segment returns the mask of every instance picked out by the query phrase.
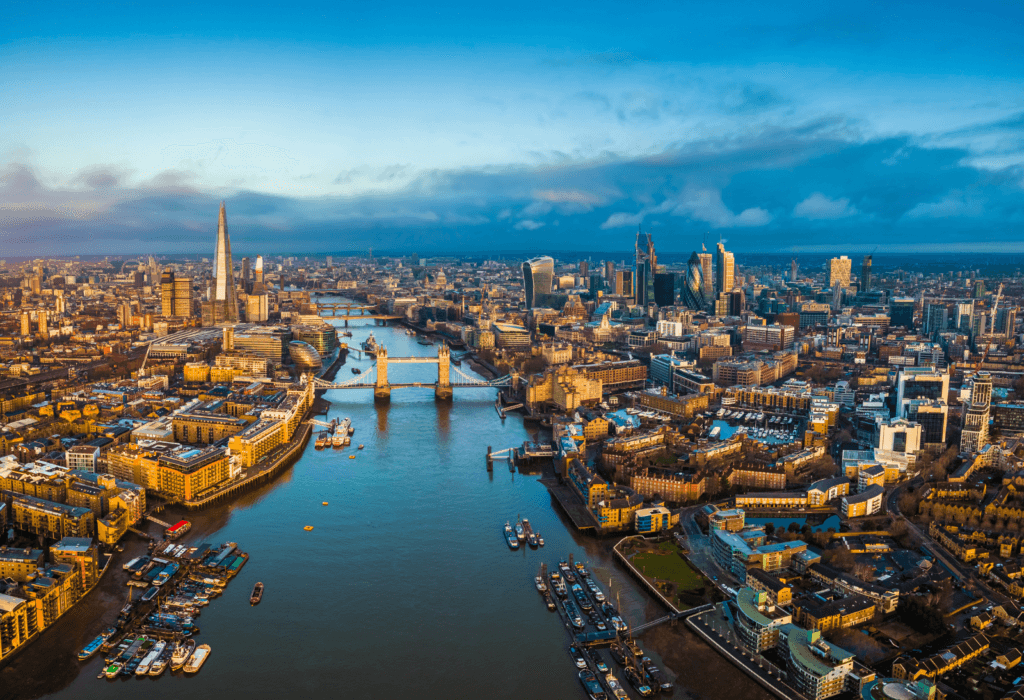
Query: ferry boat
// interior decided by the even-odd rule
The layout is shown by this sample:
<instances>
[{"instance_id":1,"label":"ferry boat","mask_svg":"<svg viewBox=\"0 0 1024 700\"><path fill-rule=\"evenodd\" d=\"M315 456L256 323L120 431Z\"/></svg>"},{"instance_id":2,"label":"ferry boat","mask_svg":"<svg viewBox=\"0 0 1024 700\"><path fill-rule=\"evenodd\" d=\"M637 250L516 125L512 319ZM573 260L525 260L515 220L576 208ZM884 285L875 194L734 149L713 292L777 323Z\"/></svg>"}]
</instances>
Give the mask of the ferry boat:
<instances>
[{"instance_id":1,"label":"ferry boat","mask_svg":"<svg viewBox=\"0 0 1024 700\"><path fill-rule=\"evenodd\" d=\"M504 535L509 547L514 550L519 549L519 542L512 528L507 521L504 530Z\"/></svg>"},{"instance_id":2,"label":"ferry boat","mask_svg":"<svg viewBox=\"0 0 1024 700\"><path fill-rule=\"evenodd\" d=\"M79 661L84 661L92 657L100 648L105 640L102 634L87 644L78 654Z\"/></svg>"},{"instance_id":3,"label":"ferry boat","mask_svg":"<svg viewBox=\"0 0 1024 700\"><path fill-rule=\"evenodd\" d=\"M204 644L197 647L184 668L185 673L194 673L198 672L207 659L211 651L211 646Z\"/></svg>"},{"instance_id":4,"label":"ferry boat","mask_svg":"<svg viewBox=\"0 0 1024 700\"><path fill-rule=\"evenodd\" d=\"M586 692L590 700L607 700L607 695L598 681L596 675L588 669L584 669L579 672L578 677Z\"/></svg>"},{"instance_id":5,"label":"ferry boat","mask_svg":"<svg viewBox=\"0 0 1024 700\"><path fill-rule=\"evenodd\" d=\"M192 654L196 647L196 641L193 639L188 639L183 642L178 643L175 647L171 659L171 666L172 670L177 670L183 667Z\"/></svg>"},{"instance_id":6,"label":"ferry boat","mask_svg":"<svg viewBox=\"0 0 1024 700\"><path fill-rule=\"evenodd\" d=\"M173 540L178 538L189 532L191 528L191 523L186 520L182 520L165 531L165 535L167 539Z\"/></svg>"},{"instance_id":7,"label":"ferry boat","mask_svg":"<svg viewBox=\"0 0 1024 700\"><path fill-rule=\"evenodd\" d=\"M264 591L264 586L262 582L257 582L254 587L250 597L250 601L251 605L255 605L260 602Z\"/></svg>"}]
</instances>

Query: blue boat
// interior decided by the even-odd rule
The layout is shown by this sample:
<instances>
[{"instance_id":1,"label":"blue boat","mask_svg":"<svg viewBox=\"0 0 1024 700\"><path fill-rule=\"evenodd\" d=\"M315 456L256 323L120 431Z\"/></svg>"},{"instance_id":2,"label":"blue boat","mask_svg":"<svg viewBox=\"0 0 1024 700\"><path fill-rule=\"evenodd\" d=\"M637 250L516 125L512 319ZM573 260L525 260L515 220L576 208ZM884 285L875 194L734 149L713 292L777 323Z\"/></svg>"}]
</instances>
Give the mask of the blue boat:
<instances>
[{"instance_id":1,"label":"blue boat","mask_svg":"<svg viewBox=\"0 0 1024 700\"><path fill-rule=\"evenodd\" d=\"M504 535L509 547L514 550L519 549L519 541L510 524L507 521L504 530Z\"/></svg>"},{"instance_id":2,"label":"blue boat","mask_svg":"<svg viewBox=\"0 0 1024 700\"><path fill-rule=\"evenodd\" d=\"M101 635L92 641L79 652L78 657L80 661L84 661L92 657L100 648L106 639Z\"/></svg>"}]
</instances>

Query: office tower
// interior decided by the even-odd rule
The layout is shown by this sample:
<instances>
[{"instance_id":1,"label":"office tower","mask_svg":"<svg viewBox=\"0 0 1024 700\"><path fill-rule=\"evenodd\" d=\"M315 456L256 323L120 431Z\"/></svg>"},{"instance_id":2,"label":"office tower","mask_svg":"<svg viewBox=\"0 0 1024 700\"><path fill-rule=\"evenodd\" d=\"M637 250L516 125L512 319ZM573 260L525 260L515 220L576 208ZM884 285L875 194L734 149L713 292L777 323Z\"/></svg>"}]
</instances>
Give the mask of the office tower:
<instances>
[{"instance_id":1,"label":"office tower","mask_svg":"<svg viewBox=\"0 0 1024 700\"><path fill-rule=\"evenodd\" d=\"M703 295L706 304L710 304L715 295L715 280L713 270L713 254L706 252L706 248L702 245L702 252L698 254L700 260L703 279Z\"/></svg>"},{"instance_id":2,"label":"office tower","mask_svg":"<svg viewBox=\"0 0 1024 700\"><path fill-rule=\"evenodd\" d=\"M605 262L605 280L606 288L614 293L615 287L615 262L610 260Z\"/></svg>"},{"instance_id":3,"label":"office tower","mask_svg":"<svg viewBox=\"0 0 1024 700\"><path fill-rule=\"evenodd\" d=\"M25 338L31 337L32 333L31 334L30 316L27 311L22 311L20 318L20 326L21 336Z\"/></svg>"},{"instance_id":4,"label":"office tower","mask_svg":"<svg viewBox=\"0 0 1024 700\"><path fill-rule=\"evenodd\" d=\"M264 262L262 256L257 255L254 271L254 278L253 280L254 284L259 283L265 285L264 272Z\"/></svg>"},{"instance_id":5,"label":"office tower","mask_svg":"<svg viewBox=\"0 0 1024 700\"><path fill-rule=\"evenodd\" d=\"M735 264L733 253L726 251L723 243L719 242L717 245L717 263L715 292L719 295L731 292L734 286Z\"/></svg>"},{"instance_id":6,"label":"office tower","mask_svg":"<svg viewBox=\"0 0 1024 700\"><path fill-rule=\"evenodd\" d=\"M670 273L656 272L654 276L654 303L658 306L673 306L675 302L676 274Z\"/></svg>"},{"instance_id":7,"label":"office tower","mask_svg":"<svg viewBox=\"0 0 1024 700\"><path fill-rule=\"evenodd\" d=\"M908 418L907 407L912 400L946 401L949 392L950 376L947 370L940 370L927 367L908 367L901 370L897 381L897 397L896 408L897 416L901 418Z\"/></svg>"},{"instance_id":8,"label":"office tower","mask_svg":"<svg viewBox=\"0 0 1024 700\"><path fill-rule=\"evenodd\" d=\"M29 286L32 294L37 295L41 295L41 281L39 276L35 275L30 278L29 282Z\"/></svg>"},{"instance_id":9,"label":"office tower","mask_svg":"<svg viewBox=\"0 0 1024 700\"><path fill-rule=\"evenodd\" d=\"M694 251L688 262L686 276L682 292L682 299L683 305L692 310L705 310L707 306L707 299L705 295L704 274L703 265L700 254Z\"/></svg>"},{"instance_id":10,"label":"office tower","mask_svg":"<svg viewBox=\"0 0 1024 700\"><path fill-rule=\"evenodd\" d=\"M325 262L327 267L332 267L333 265L333 257L331 256L326 256Z\"/></svg>"},{"instance_id":11,"label":"office tower","mask_svg":"<svg viewBox=\"0 0 1024 700\"><path fill-rule=\"evenodd\" d=\"M953 327L963 334L971 334L973 325L973 302L959 302L953 305Z\"/></svg>"},{"instance_id":12,"label":"office tower","mask_svg":"<svg viewBox=\"0 0 1024 700\"><path fill-rule=\"evenodd\" d=\"M740 316L744 311L746 307L745 296L745 291L741 288L737 288L728 293L729 303L728 307L730 316Z\"/></svg>"},{"instance_id":13,"label":"office tower","mask_svg":"<svg viewBox=\"0 0 1024 700\"><path fill-rule=\"evenodd\" d=\"M914 318L915 300L912 298L893 298L890 302L890 326L894 328L899 327L910 329L914 328Z\"/></svg>"},{"instance_id":14,"label":"office tower","mask_svg":"<svg viewBox=\"0 0 1024 700\"><path fill-rule=\"evenodd\" d=\"M860 285L860 292L869 291L871 286L871 281L872 255L869 254L864 256L862 263Z\"/></svg>"},{"instance_id":15,"label":"office tower","mask_svg":"<svg viewBox=\"0 0 1024 700\"><path fill-rule=\"evenodd\" d=\"M975 337L984 335L988 332L987 323L989 316L984 313L979 313L973 318L971 331Z\"/></svg>"},{"instance_id":16,"label":"office tower","mask_svg":"<svg viewBox=\"0 0 1024 700\"><path fill-rule=\"evenodd\" d=\"M149 256L148 263L148 272L150 284L154 286L160 282L161 273L158 264L152 256Z\"/></svg>"},{"instance_id":17,"label":"office tower","mask_svg":"<svg viewBox=\"0 0 1024 700\"><path fill-rule=\"evenodd\" d=\"M912 399L907 402L905 414L905 418L921 425L923 447L933 446L939 449L945 449L946 435L948 420L948 406L944 400Z\"/></svg>"},{"instance_id":18,"label":"office tower","mask_svg":"<svg viewBox=\"0 0 1024 700\"><path fill-rule=\"evenodd\" d=\"M634 295L635 303L640 306L645 306L655 301L655 275L657 268L657 262L651 234L643 234L638 227L635 252Z\"/></svg>"},{"instance_id":19,"label":"office tower","mask_svg":"<svg viewBox=\"0 0 1024 700\"><path fill-rule=\"evenodd\" d=\"M843 287L838 282L832 286L832 298L831 307L833 312L837 312L842 307L843 295Z\"/></svg>"},{"instance_id":20,"label":"office tower","mask_svg":"<svg viewBox=\"0 0 1024 700\"><path fill-rule=\"evenodd\" d=\"M38 325L39 335L44 339L48 338L48 321L47 312L41 309L38 313Z\"/></svg>"},{"instance_id":21,"label":"office tower","mask_svg":"<svg viewBox=\"0 0 1024 700\"><path fill-rule=\"evenodd\" d=\"M970 380L971 394L970 401L964 408L960 448L961 452L979 452L988 442L988 429L992 387L991 374L982 371L975 374Z\"/></svg>"},{"instance_id":22,"label":"office tower","mask_svg":"<svg viewBox=\"0 0 1024 700\"><path fill-rule=\"evenodd\" d=\"M616 271L615 290L616 295L633 297L633 271L628 269L624 269Z\"/></svg>"},{"instance_id":23,"label":"office tower","mask_svg":"<svg viewBox=\"0 0 1024 700\"><path fill-rule=\"evenodd\" d=\"M161 314L168 317L174 315L175 306L174 301L175 287L174 282L175 274L169 267L161 275L160 281L161 295Z\"/></svg>"},{"instance_id":24,"label":"office tower","mask_svg":"<svg viewBox=\"0 0 1024 700\"><path fill-rule=\"evenodd\" d=\"M249 258L245 256L242 260L242 275L241 286L243 291L248 294L252 288L251 283L251 275Z\"/></svg>"},{"instance_id":25,"label":"office tower","mask_svg":"<svg viewBox=\"0 0 1024 700\"><path fill-rule=\"evenodd\" d=\"M118 305L117 310L118 319L123 329L127 329L130 325L131 317L131 310L129 304L123 303Z\"/></svg>"},{"instance_id":26,"label":"office tower","mask_svg":"<svg viewBox=\"0 0 1024 700\"><path fill-rule=\"evenodd\" d=\"M229 235L226 220L225 206L222 201L219 214L217 239L214 264L214 292L211 299L212 325L222 322L238 322L238 306L236 297Z\"/></svg>"},{"instance_id":27,"label":"office tower","mask_svg":"<svg viewBox=\"0 0 1024 700\"><path fill-rule=\"evenodd\" d=\"M933 336L937 333L945 331L948 325L948 308L943 304L927 304L925 308L923 323L923 330L926 335Z\"/></svg>"},{"instance_id":28,"label":"office tower","mask_svg":"<svg viewBox=\"0 0 1024 700\"><path fill-rule=\"evenodd\" d=\"M790 266L790 270L789 281L795 284L798 278L799 265L797 259L795 258L791 260Z\"/></svg>"},{"instance_id":29,"label":"office tower","mask_svg":"<svg viewBox=\"0 0 1024 700\"><path fill-rule=\"evenodd\" d=\"M587 260L582 260L578 263L578 267L579 273L581 278L585 279L589 277L589 264Z\"/></svg>"},{"instance_id":30,"label":"office tower","mask_svg":"<svg viewBox=\"0 0 1024 700\"><path fill-rule=\"evenodd\" d=\"M992 332L1001 334L1007 337L1013 337L1015 328L1017 316L1017 309L1013 307L1002 307L997 310L996 319Z\"/></svg>"},{"instance_id":31,"label":"office tower","mask_svg":"<svg viewBox=\"0 0 1024 700\"><path fill-rule=\"evenodd\" d=\"M554 270L554 262L552 258L547 256L542 256L524 262L522 268L523 272L526 308L530 309L536 307L541 297L551 294Z\"/></svg>"},{"instance_id":32,"label":"office tower","mask_svg":"<svg viewBox=\"0 0 1024 700\"><path fill-rule=\"evenodd\" d=\"M850 286L852 262L847 256L842 256L838 258L833 258L829 261L827 286L834 287L838 284L844 287Z\"/></svg>"},{"instance_id":33,"label":"office tower","mask_svg":"<svg viewBox=\"0 0 1024 700\"><path fill-rule=\"evenodd\" d=\"M254 281L251 292L246 299L246 321L252 323L268 321L269 316L269 295L264 283L263 266L263 260L261 256L256 257Z\"/></svg>"}]
</instances>

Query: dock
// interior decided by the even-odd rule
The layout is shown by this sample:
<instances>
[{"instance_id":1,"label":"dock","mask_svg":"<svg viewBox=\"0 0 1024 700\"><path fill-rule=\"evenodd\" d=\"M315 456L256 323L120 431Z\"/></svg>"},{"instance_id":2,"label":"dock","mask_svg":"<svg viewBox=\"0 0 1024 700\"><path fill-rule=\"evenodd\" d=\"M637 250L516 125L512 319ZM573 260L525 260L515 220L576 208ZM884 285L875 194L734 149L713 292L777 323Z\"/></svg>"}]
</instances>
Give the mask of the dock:
<instances>
[{"instance_id":1,"label":"dock","mask_svg":"<svg viewBox=\"0 0 1024 700\"><path fill-rule=\"evenodd\" d=\"M540 483L544 484L579 532L589 532L598 530L598 524L594 516L571 488L552 479L541 479Z\"/></svg>"}]
</instances>

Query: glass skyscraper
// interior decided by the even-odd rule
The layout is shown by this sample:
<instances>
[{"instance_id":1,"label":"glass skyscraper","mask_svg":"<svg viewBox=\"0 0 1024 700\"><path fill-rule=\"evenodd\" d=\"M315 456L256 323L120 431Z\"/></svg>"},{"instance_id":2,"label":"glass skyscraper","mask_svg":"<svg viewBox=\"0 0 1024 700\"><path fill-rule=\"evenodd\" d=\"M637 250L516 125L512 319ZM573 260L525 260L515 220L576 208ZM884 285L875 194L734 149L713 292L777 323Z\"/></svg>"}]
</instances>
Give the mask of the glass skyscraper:
<instances>
[{"instance_id":1,"label":"glass skyscraper","mask_svg":"<svg viewBox=\"0 0 1024 700\"><path fill-rule=\"evenodd\" d=\"M522 267L523 271L526 306L529 310L536 307L541 296L551 294L552 288L554 261L551 257L541 256L524 262Z\"/></svg>"},{"instance_id":2,"label":"glass skyscraper","mask_svg":"<svg viewBox=\"0 0 1024 700\"><path fill-rule=\"evenodd\" d=\"M701 257L697 252L693 252L688 262L685 281L682 292L682 302L688 308L694 310L704 310L708 307L705 292L704 265Z\"/></svg>"}]
</instances>

